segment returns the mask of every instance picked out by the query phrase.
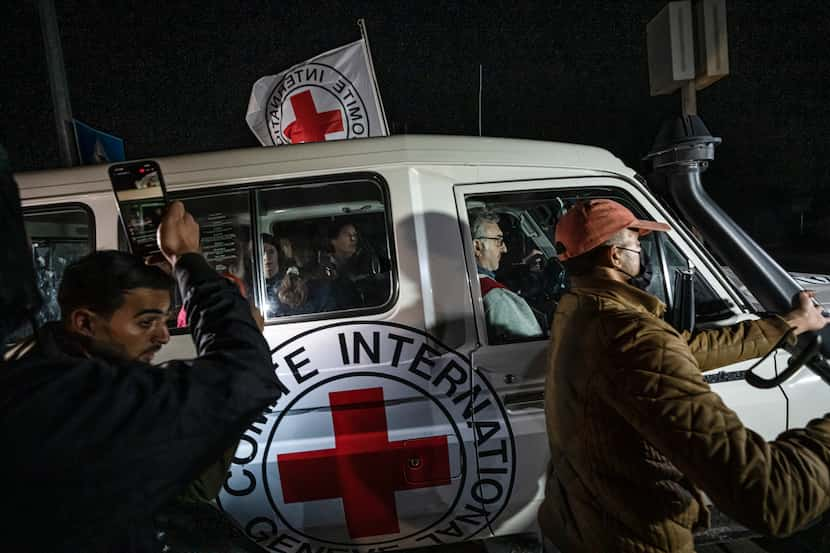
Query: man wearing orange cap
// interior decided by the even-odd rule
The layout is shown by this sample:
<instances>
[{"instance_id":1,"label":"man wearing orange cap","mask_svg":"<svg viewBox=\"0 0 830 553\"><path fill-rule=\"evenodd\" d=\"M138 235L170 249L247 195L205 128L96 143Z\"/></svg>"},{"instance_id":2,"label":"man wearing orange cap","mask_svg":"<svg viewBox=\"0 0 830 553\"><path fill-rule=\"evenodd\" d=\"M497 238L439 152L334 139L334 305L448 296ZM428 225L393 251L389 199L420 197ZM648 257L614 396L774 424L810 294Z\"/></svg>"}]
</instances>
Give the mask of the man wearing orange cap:
<instances>
[{"instance_id":1,"label":"man wearing orange cap","mask_svg":"<svg viewBox=\"0 0 830 553\"><path fill-rule=\"evenodd\" d=\"M661 319L666 305L628 282L641 271L639 238L652 231L670 231L666 223L638 220L627 208L612 200L592 200L575 204L560 220L556 229L557 246L571 278L571 289L559 300L552 327L545 398L547 428L552 456L539 522L546 538L565 553L611 552L674 553L694 551L693 530L707 526L709 515L700 491L705 492L723 512L752 529L777 536L790 533L822 515L830 506L830 417L812 421L806 428L788 431L769 443L746 427L701 378L701 372L766 354L782 338L790 339L803 332L820 330L828 321L812 303L809 291L799 294L799 308L783 316L743 322L730 327L681 334Z\"/></svg>"}]
</instances>

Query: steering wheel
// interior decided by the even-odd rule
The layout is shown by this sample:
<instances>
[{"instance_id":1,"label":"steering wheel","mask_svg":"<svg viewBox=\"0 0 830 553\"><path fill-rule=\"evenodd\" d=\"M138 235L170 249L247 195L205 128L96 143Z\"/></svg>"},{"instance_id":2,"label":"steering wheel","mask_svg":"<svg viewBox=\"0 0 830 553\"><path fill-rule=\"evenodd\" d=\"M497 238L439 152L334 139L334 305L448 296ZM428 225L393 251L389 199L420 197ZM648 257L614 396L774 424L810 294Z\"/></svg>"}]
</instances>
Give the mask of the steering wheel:
<instances>
[{"instance_id":1,"label":"steering wheel","mask_svg":"<svg viewBox=\"0 0 830 553\"><path fill-rule=\"evenodd\" d=\"M547 266L548 261L545 257L540 251L525 258L524 262L528 267L530 271L544 272Z\"/></svg>"},{"instance_id":2,"label":"steering wheel","mask_svg":"<svg viewBox=\"0 0 830 553\"><path fill-rule=\"evenodd\" d=\"M560 271L556 268L555 264L551 264L551 260L546 258L541 252L537 252L530 255L525 258L522 263L518 265L521 269L516 282L520 295L529 301L539 303L544 302L549 290L555 286Z\"/></svg>"}]
</instances>

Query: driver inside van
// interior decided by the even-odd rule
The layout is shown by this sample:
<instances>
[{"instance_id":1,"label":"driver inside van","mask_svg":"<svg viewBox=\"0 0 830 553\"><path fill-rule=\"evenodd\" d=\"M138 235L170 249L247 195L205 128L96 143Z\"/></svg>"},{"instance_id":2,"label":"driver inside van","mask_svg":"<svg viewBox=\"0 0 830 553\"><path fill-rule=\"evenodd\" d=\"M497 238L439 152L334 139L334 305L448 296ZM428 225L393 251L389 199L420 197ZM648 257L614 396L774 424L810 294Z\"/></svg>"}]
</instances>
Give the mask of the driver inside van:
<instances>
[{"instance_id":1,"label":"driver inside van","mask_svg":"<svg viewBox=\"0 0 830 553\"><path fill-rule=\"evenodd\" d=\"M496 279L496 274L502 257L507 251L502 230L499 226L499 216L494 212L486 209L478 212L472 220L471 231L479 281L482 295L489 338L496 342L503 342L511 339L541 337L543 332L531 308L525 300Z\"/></svg>"}]
</instances>

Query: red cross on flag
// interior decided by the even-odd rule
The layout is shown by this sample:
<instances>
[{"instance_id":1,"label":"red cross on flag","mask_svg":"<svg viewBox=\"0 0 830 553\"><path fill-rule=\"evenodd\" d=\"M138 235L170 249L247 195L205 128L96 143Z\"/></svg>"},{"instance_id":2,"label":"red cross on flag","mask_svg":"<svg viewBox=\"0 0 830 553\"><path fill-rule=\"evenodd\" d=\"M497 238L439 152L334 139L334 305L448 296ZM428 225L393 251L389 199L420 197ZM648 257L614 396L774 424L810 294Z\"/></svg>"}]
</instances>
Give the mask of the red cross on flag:
<instances>
[{"instance_id":1,"label":"red cross on flag","mask_svg":"<svg viewBox=\"0 0 830 553\"><path fill-rule=\"evenodd\" d=\"M319 55L277 74L260 78L253 86L246 117L247 124L264 146L357 138L388 135L388 129L365 38Z\"/></svg>"}]
</instances>

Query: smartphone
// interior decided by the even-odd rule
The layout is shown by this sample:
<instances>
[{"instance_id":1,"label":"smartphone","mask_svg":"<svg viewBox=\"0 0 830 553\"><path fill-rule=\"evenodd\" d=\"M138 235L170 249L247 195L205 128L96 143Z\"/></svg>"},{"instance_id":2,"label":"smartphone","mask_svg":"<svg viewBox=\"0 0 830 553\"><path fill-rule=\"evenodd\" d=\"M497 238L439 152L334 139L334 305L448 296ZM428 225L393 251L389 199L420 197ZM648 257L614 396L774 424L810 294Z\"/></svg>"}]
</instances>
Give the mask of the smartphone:
<instances>
[{"instance_id":1,"label":"smartphone","mask_svg":"<svg viewBox=\"0 0 830 553\"><path fill-rule=\"evenodd\" d=\"M115 164L109 167L109 174L119 210L119 214L127 236L132 253L144 257L160 253L156 237L156 232L167 204L165 186L160 167L157 162L149 160Z\"/></svg>"}]
</instances>

